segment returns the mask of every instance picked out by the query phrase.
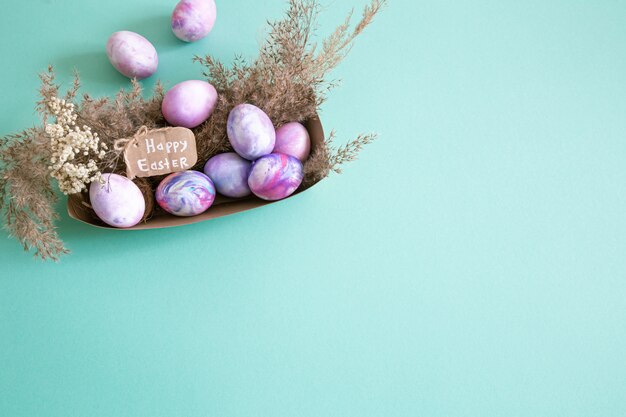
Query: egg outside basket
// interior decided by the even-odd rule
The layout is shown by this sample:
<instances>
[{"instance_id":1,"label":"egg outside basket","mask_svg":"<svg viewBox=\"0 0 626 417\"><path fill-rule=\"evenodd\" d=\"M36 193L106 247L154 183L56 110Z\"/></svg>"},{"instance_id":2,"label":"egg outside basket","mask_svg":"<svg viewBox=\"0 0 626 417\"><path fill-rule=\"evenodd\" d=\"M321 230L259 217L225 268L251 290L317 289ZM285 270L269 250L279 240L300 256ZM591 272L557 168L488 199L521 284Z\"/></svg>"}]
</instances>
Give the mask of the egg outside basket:
<instances>
[{"instance_id":1,"label":"egg outside basket","mask_svg":"<svg viewBox=\"0 0 626 417\"><path fill-rule=\"evenodd\" d=\"M200 215L192 217L178 217L158 210L152 218L131 228L123 229L117 229L107 225L96 217L91 209L87 207L86 194L69 195L67 207L69 216L74 219L95 227L119 230L143 230L176 227L206 221L261 207L275 202L262 200L254 196L241 199L231 199L218 195L213 205L207 211ZM310 135L312 153L323 143L325 138L322 125L318 117L303 123ZM292 196L300 193L312 187L315 183L306 186L301 186Z\"/></svg>"}]
</instances>

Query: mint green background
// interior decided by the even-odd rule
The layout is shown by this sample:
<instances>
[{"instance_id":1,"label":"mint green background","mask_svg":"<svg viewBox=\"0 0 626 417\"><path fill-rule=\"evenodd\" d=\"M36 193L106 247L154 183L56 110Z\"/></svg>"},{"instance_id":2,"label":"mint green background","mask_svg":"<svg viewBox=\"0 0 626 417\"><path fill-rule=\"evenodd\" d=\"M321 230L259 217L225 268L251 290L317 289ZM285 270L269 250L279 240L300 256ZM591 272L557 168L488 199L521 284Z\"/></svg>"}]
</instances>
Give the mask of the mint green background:
<instances>
[{"instance_id":1,"label":"mint green background","mask_svg":"<svg viewBox=\"0 0 626 417\"><path fill-rule=\"evenodd\" d=\"M362 131L379 131L381 140L364 151L360 160L303 195L263 209L176 230L129 233L96 230L62 217L59 231L73 253L59 264L36 262L12 240L0 239L0 416L242 416L339 416L343 417L458 416L625 416L626 408L626 1L391 0L391 6L361 39L335 75L345 81L323 108L323 122L345 140ZM236 52L252 57L265 32L265 18L280 16L285 2L218 1L219 21L209 38L196 44L182 45L169 33L168 18L173 0L18 0L3 2L1 15L0 133L8 133L35 123L36 74L52 61L66 82L74 65L82 72L87 91L108 95L129 83L108 65L102 48L110 32L122 29L139 31L154 41L162 60L158 74L168 85L199 76L200 68L189 61L193 54L208 52L229 61ZM352 5L362 7L363 1L327 1L319 32L328 33Z\"/></svg>"}]
</instances>

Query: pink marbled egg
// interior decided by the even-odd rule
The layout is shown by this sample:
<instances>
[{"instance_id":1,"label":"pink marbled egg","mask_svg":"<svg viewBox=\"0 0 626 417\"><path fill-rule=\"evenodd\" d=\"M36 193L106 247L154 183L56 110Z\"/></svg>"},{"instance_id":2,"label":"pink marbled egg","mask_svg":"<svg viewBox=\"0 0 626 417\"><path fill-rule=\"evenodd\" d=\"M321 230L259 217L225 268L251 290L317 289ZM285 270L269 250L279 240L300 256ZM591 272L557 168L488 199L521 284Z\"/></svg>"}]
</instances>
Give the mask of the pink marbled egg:
<instances>
[{"instance_id":1,"label":"pink marbled egg","mask_svg":"<svg viewBox=\"0 0 626 417\"><path fill-rule=\"evenodd\" d=\"M245 197L251 194L248 184L248 177L251 166L251 162L241 157L237 154L232 152L215 155L205 165L204 172L213 182L218 192L226 197L237 198Z\"/></svg>"},{"instance_id":2,"label":"pink marbled egg","mask_svg":"<svg viewBox=\"0 0 626 417\"><path fill-rule=\"evenodd\" d=\"M176 85L167 92L162 103L162 112L167 122L174 126L190 128L194 128L205 122L210 116L217 104L218 96L216 89L206 81L194 80L188 80L180 83Z\"/></svg>"},{"instance_id":3,"label":"pink marbled egg","mask_svg":"<svg viewBox=\"0 0 626 417\"><path fill-rule=\"evenodd\" d=\"M180 39L187 42L193 42L201 39L208 35L213 28L216 18L216 5L214 0L182 0L177 5L172 15L171 24L174 34Z\"/></svg>"},{"instance_id":4,"label":"pink marbled egg","mask_svg":"<svg viewBox=\"0 0 626 417\"><path fill-rule=\"evenodd\" d=\"M120 31L112 34L107 43L106 48L107 55L114 68L127 77L132 78L143 79L149 77L155 73L158 67L158 55L156 50L152 44L144 37L136 33L128 31Z\"/></svg>"},{"instance_id":5,"label":"pink marbled egg","mask_svg":"<svg viewBox=\"0 0 626 417\"><path fill-rule=\"evenodd\" d=\"M281 153L293 156L297 158L302 162L306 161L310 154L311 144L309 133L303 125L297 122L292 122L284 125L276 131L276 141L273 153Z\"/></svg>"},{"instance_id":6,"label":"pink marbled egg","mask_svg":"<svg viewBox=\"0 0 626 417\"><path fill-rule=\"evenodd\" d=\"M284 154L273 153L260 158L253 163L248 180L248 184L251 190L255 195L264 200L273 201L284 199L294 193L302 183L304 177L302 164L298 159L292 156Z\"/></svg>"},{"instance_id":7,"label":"pink marbled egg","mask_svg":"<svg viewBox=\"0 0 626 417\"><path fill-rule=\"evenodd\" d=\"M103 174L103 183L94 182L90 185L89 194L91 205L99 218L108 225L119 228L128 228L134 226L140 222L145 212L145 200L141 191L136 184L127 178L116 174Z\"/></svg>"},{"instance_id":8,"label":"pink marbled egg","mask_svg":"<svg viewBox=\"0 0 626 417\"><path fill-rule=\"evenodd\" d=\"M174 215L182 217L189 217L199 215L208 209L214 202L216 190L212 181L209 177L202 173L195 171L184 171L171 174L163 179L157 188L155 195L157 203L166 211Z\"/></svg>"},{"instance_id":9,"label":"pink marbled egg","mask_svg":"<svg viewBox=\"0 0 626 417\"><path fill-rule=\"evenodd\" d=\"M271 153L275 145L276 133L271 120L265 112L256 106L249 104L239 104L229 114L227 122L227 134L230 142L236 152L245 159L252 161Z\"/></svg>"}]
</instances>

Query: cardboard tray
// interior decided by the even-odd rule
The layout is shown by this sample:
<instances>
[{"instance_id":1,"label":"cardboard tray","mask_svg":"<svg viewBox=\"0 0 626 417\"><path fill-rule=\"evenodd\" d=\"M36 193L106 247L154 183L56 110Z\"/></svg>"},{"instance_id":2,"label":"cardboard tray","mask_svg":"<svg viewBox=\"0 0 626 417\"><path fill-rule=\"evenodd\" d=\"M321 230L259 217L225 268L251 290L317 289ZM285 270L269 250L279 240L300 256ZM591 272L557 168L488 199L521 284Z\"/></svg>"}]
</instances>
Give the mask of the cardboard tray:
<instances>
[{"instance_id":1,"label":"cardboard tray","mask_svg":"<svg viewBox=\"0 0 626 417\"><path fill-rule=\"evenodd\" d=\"M196 223L214 219L264 206L278 202L265 201L254 196L247 197L242 199L232 199L224 197L218 194L213 205L204 213L193 217L177 217L158 210L152 218L131 228L120 229L109 226L97 218L90 209L85 206L80 196L68 196L67 212L71 218L95 227L119 230L142 230L174 227ZM325 138L322 125L318 117L303 123L308 130L311 140L311 153L323 143ZM312 184L307 187L300 187L291 197L305 191L316 184Z\"/></svg>"}]
</instances>

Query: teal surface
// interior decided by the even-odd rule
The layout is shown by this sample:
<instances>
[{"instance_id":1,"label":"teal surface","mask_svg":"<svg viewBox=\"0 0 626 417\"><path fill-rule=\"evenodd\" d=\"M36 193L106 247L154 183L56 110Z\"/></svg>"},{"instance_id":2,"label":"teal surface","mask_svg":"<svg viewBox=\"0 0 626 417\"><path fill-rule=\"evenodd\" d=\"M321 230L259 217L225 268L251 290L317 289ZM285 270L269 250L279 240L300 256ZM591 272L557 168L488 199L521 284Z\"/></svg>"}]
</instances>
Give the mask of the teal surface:
<instances>
[{"instance_id":1,"label":"teal surface","mask_svg":"<svg viewBox=\"0 0 626 417\"><path fill-rule=\"evenodd\" d=\"M360 160L308 192L284 202L228 218L173 230L128 233L93 229L62 216L59 232L73 253L57 264L34 261L14 240L0 239L0 417L304 416L385 417L593 416L623 417L626 410L626 1L391 0L390 6L359 41L335 76L344 81L322 110L324 126L346 140L363 131L378 131L382 139L365 150ZM252 58L265 32L265 19L281 16L285 2L218 1L219 19L209 39L190 45L179 43L167 29L173 0L28 0L3 2L0 18L0 87L0 134L12 132L38 122L32 110L38 84L36 74L52 61L67 82L74 65L83 73L85 89L97 95L110 94L129 83L109 66L102 47L111 31L137 30L153 40L162 58L158 76L169 85L201 75L191 56L208 52L229 62L237 52ZM319 33L328 33L352 6L363 7L364 0L326 2Z\"/></svg>"}]
</instances>

